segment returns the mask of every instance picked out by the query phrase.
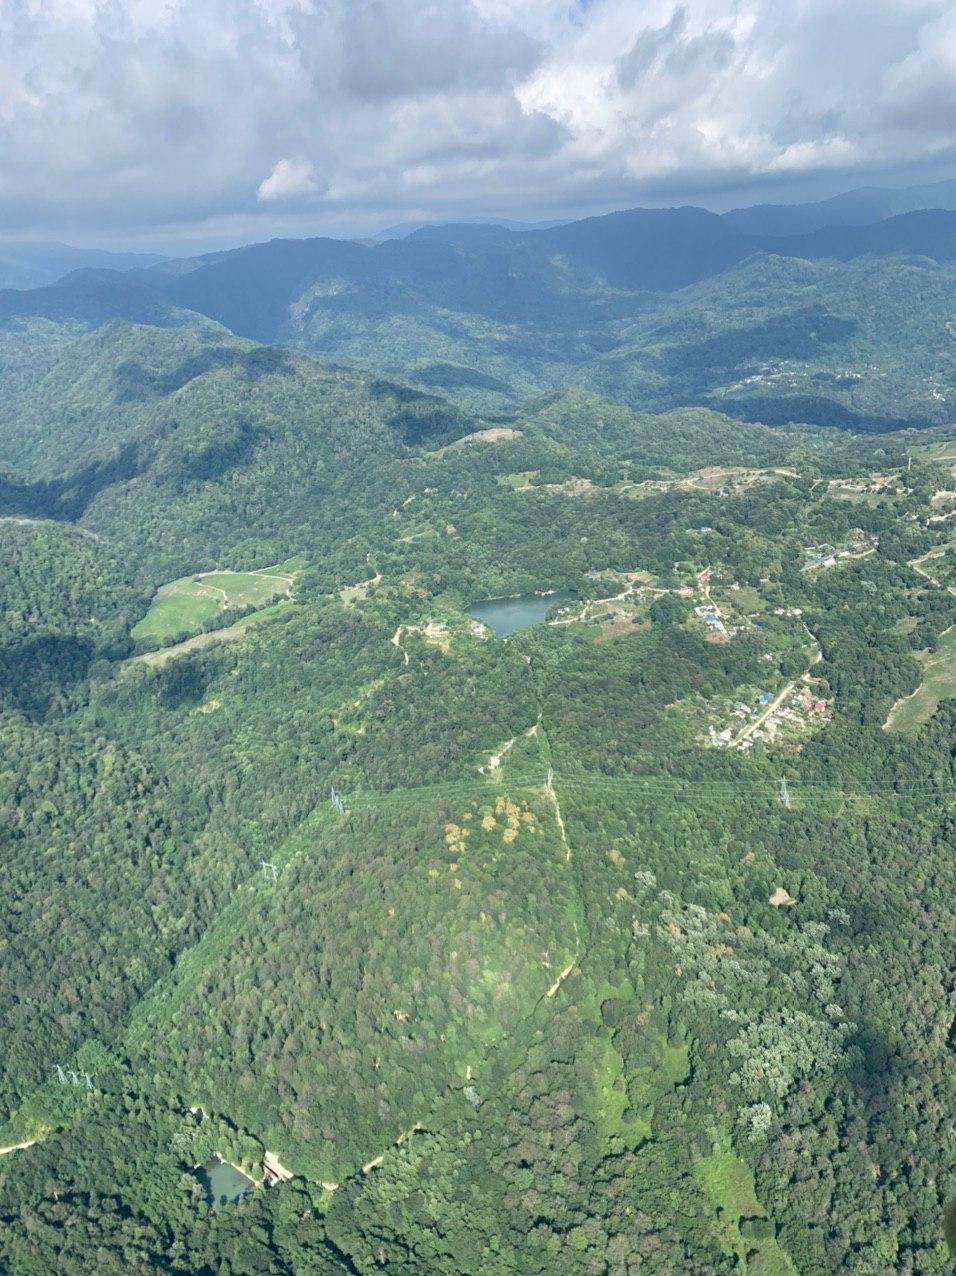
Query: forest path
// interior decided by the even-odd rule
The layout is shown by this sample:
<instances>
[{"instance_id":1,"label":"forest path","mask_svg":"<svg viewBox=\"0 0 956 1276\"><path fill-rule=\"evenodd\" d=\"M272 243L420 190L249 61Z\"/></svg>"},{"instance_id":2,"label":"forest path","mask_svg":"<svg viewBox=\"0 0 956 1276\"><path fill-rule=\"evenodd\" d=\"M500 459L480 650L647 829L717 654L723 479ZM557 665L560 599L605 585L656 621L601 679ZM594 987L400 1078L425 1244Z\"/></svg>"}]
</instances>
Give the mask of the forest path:
<instances>
[{"instance_id":1,"label":"forest path","mask_svg":"<svg viewBox=\"0 0 956 1276\"><path fill-rule=\"evenodd\" d=\"M389 641L393 645L401 651L404 659L404 663L407 667L409 663L409 653L401 646L401 637L404 626L400 624Z\"/></svg>"},{"instance_id":2,"label":"forest path","mask_svg":"<svg viewBox=\"0 0 956 1276\"><path fill-rule=\"evenodd\" d=\"M17 1150L22 1150L34 1145L39 1141L39 1137L34 1138L0 1148L0 1156L9 1154Z\"/></svg>"},{"instance_id":3,"label":"forest path","mask_svg":"<svg viewBox=\"0 0 956 1276\"><path fill-rule=\"evenodd\" d=\"M487 767L489 772L497 771L500 767L502 762L516 741L516 737L513 737L500 748L498 752L490 755L488 760Z\"/></svg>"},{"instance_id":4,"label":"forest path","mask_svg":"<svg viewBox=\"0 0 956 1276\"><path fill-rule=\"evenodd\" d=\"M566 849L565 858L568 863L571 859L571 848L566 835L566 829L559 801L553 785L553 772L549 768L545 791L553 806L556 820L560 833L562 842Z\"/></svg>"},{"instance_id":5,"label":"forest path","mask_svg":"<svg viewBox=\"0 0 956 1276\"><path fill-rule=\"evenodd\" d=\"M908 561L907 565L937 588L945 588L950 593L956 595L956 586L944 586L937 578L933 576L919 564L935 558L945 557L945 546L940 553L936 549L918 559Z\"/></svg>"}]
</instances>

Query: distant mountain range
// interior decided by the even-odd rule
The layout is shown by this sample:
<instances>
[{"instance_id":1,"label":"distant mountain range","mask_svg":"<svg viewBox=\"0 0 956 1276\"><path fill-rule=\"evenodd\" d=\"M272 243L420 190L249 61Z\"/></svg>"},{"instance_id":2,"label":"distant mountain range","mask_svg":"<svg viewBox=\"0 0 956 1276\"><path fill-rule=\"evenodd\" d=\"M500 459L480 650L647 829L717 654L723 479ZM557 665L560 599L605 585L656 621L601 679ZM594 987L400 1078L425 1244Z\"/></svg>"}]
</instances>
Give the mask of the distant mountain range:
<instances>
[{"instance_id":1,"label":"distant mountain range","mask_svg":"<svg viewBox=\"0 0 956 1276\"><path fill-rule=\"evenodd\" d=\"M859 188L822 201L790 205L763 204L735 209L722 215L725 221L743 233L787 235L804 233L830 226L857 226L866 225L904 213L930 209L956 210L956 179L898 189L874 187Z\"/></svg>"},{"instance_id":2,"label":"distant mountain range","mask_svg":"<svg viewBox=\"0 0 956 1276\"><path fill-rule=\"evenodd\" d=\"M178 322L178 311L189 310L219 322L238 335L266 342L295 341L312 315L346 309L374 314L431 305L516 320L544 317L552 311L553 298L576 296L585 307L600 293L604 309L617 293L671 292L704 280L760 253L817 261L910 255L947 263L956 257L956 210L915 210L865 226L838 225L787 235L741 233L726 217L689 207L663 210L631 210L530 231L512 231L500 226L463 224L423 228L404 238L375 244L325 238L277 240L176 262L159 261L146 268L127 262L121 269L83 267L42 288L0 291L0 321L33 316L97 323L115 317L154 322Z\"/></svg>"},{"instance_id":3,"label":"distant mountain range","mask_svg":"<svg viewBox=\"0 0 956 1276\"><path fill-rule=\"evenodd\" d=\"M39 319L91 328L116 319L168 327L197 327L318 354L443 392L471 411L509 411L532 395L572 384L654 410L699 403L751 419L883 429L951 420L948 392L954 373L950 321L956 257L956 207L908 208L916 199L956 205L956 182L902 191L861 190L817 204L743 209L720 215L698 208L638 209L528 229L486 224L434 225L376 243L325 238L277 240L191 258L142 262L121 254L118 262L87 265L39 288L0 290L0 327L20 329Z\"/></svg>"},{"instance_id":4,"label":"distant mountain range","mask_svg":"<svg viewBox=\"0 0 956 1276\"><path fill-rule=\"evenodd\" d=\"M68 273L83 268L105 268L119 271L154 266L165 259L160 255L153 253L127 253L93 249L76 248L61 243L25 242L0 243L0 288L32 289L54 282Z\"/></svg>"}]
</instances>

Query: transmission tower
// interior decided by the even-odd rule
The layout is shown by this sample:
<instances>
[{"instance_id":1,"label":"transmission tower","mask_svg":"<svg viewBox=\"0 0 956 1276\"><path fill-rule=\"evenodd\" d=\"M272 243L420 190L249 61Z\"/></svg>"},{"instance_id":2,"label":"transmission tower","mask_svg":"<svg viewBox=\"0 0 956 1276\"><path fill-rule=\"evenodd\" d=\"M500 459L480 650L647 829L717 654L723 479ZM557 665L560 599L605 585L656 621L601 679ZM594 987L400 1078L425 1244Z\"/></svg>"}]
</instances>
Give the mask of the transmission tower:
<instances>
[{"instance_id":1,"label":"transmission tower","mask_svg":"<svg viewBox=\"0 0 956 1276\"><path fill-rule=\"evenodd\" d=\"M264 861L260 861L261 868L264 875L267 876L271 873L273 883L277 880L278 872L278 867L273 863Z\"/></svg>"},{"instance_id":2,"label":"transmission tower","mask_svg":"<svg viewBox=\"0 0 956 1276\"><path fill-rule=\"evenodd\" d=\"M779 798L781 802L786 809L791 809L791 800L785 776L781 781L779 793Z\"/></svg>"},{"instance_id":3,"label":"transmission tower","mask_svg":"<svg viewBox=\"0 0 956 1276\"><path fill-rule=\"evenodd\" d=\"M66 1071L72 1085L79 1085L79 1074L74 1070L68 1068Z\"/></svg>"},{"instance_id":4,"label":"transmission tower","mask_svg":"<svg viewBox=\"0 0 956 1276\"><path fill-rule=\"evenodd\" d=\"M546 788L549 792L553 791L553 768L549 766L547 774Z\"/></svg>"},{"instance_id":5,"label":"transmission tower","mask_svg":"<svg viewBox=\"0 0 956 1276\"><path fill-rule=\"evenodd\" d=\"M339 815L343 817L347 815L347 811L341 796L332 784L331 789L331 801L334 808Z\"/></svg>"},{"instance_id":6,"label":"transmission tower","mask_svg":"<svg viewBox=\"0 0 956 1276\"><path fill-rule=\"evenodd\" d=\"M83 1072L85 1073L80 1074L83 1079L87 1090L92 1090L93 1088L92 1078L88 1072Z\"/></svg>"},{"instance_id":7,"label":"transmission tower","mask_svg":"<svg viewBox=\"0 0 956 1276\"><path fill-rule=\"evenodd\" d=\"M67 1084L67 1077L62 1065L52 1065L57 1074L57 1080L62 1084Z\"/></svg>"}]
</instances>

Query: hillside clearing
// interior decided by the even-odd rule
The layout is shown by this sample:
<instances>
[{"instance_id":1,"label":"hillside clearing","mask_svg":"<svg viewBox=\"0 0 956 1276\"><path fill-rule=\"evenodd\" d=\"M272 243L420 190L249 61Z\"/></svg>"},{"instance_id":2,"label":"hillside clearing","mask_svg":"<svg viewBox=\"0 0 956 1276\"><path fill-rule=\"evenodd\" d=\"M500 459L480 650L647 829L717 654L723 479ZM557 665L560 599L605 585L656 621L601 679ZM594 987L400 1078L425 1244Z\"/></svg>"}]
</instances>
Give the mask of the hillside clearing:
<instances>
[{"instance_id":1,"label":"hillside clearing","mask_svg":"<svg viewBox=\"0 0 956 1276\"><path fill-rule=\"evenodd\" d=\"M428 457L435 458L454 453L476 443L496 443L510 441L522 437L522 430L507 427L493 427L470 433L439 449L426 453Z\"/></svg>"},{"instance_id":2,"label":"hillside clearing","mask_svg":"<svg viewBox=\"0 0 956 1276\"><path fill-rule=\"evenodd\" d=\"M936 650L925 658L923 679L918 688L909 696L898 700L892 707L882 729L893 732L905 732L912 731L928 722L936 712L942 700L956 697L956 627L951 626L940 637Z\"/></svg>"},{"instance_id":3,"label":"hillside clearing","mask_svg":"<svg viewBox=\"0 0 956 1276\"><path fill-rule=\"evenodd\" d=\"M694 1176L717 1212L717 1226L725 1252L736 1255L743 1270L756 1271L772 1276L791 1276L796 1271L793 1263L774 1238L774 1227L756 1197L753 1170L729 1149L717 1149L694 1165Z\"/></svg>"},{"instance_id":4,"label":"hillside clearing","mask_svg":"<svg viewBox=\"0 0 956 1276\"><path fill-rule=\"evenodd\" d=\"M206 633L201 633L177 643L153 651L149 651L132 657L127 663L132 664L140 663L159 668L176 658L189 652L203 647L219 643L233 641L246 635L253 626L271 619L288 600L282 599L277 603L242 618L233 625Z\"/></svg>"},{"instance_id":5,"label":"hillside clearing","mask_svg":"<svg viewBox=\"0 0 956 1276\"><path fill-rule=\"evenodd\" d=\"M249 572L217 571L200 573L170 582L158 589L146 614L131 630L132 638L140 644L164 643L171 639L188 637L223 611L247 608L263 609L277 598L289 599L299 566L291 571L284 570L289 564Z\"/></svg>"}]
</instances>

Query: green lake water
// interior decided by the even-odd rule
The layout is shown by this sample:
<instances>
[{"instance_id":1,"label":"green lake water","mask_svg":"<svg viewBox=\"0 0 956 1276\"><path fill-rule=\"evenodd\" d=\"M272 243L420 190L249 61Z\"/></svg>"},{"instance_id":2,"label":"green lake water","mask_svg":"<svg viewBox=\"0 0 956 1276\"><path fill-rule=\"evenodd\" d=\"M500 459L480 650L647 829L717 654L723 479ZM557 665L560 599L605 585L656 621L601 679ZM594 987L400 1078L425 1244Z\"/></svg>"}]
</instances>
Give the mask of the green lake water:
<instances>
[{"instance_id":1,"label":"green lake water","mask_svg":"<svg viewBox=\"0 0 956 1276\"><path fill-rule=\"evenodd\" d=\"M531 627L541 622L552 608L570 600L574 595L568 590L544 594L530 594L478 601L468 608L469 614L489 627L499 637L504 637L516 631Z\"/></svg>"},{"instance_id":2,"label":"green lake water","mask_svg":"<svg viewBox=\"0 0 956 1276\"><path fill-rule=\"evenodd\" d=\"M198 1168L194 1172L199 1181L205 1189L209 1203L215 1208L219 1208L223 1203L229 1204L237 1202L248 1191L254 1187L253 1181L229 1164L224 1162L212 1161L206 1165Z\"/></svg>"}]
</instances>

